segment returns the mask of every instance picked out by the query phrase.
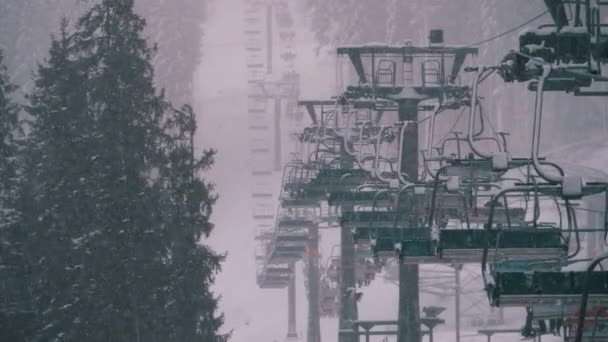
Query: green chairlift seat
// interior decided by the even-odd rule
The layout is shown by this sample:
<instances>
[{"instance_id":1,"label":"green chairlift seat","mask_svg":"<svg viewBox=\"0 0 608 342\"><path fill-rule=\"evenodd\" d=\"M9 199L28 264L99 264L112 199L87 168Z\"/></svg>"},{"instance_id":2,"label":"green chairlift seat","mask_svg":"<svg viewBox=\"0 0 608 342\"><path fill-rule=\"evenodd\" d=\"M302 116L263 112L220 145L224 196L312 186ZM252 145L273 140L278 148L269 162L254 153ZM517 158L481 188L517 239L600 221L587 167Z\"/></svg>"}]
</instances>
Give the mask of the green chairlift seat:
<instances>
[{"instance_id":1,"label":"green chairlift seat","mask_svg":"<svg viewBox=\"0 0 608 342\"><path fill-rule=\"evenodd\" d=\"M270 289L285 288L288 284L290 280L294 275L294 269L284 265L271 265L265 264L258 272L257 277L257 283L260 288Z\"/></svg>"},{"instance_id":2,"label":"green chairlift seat","mask_svg":"<svg viewBox=\"0 0 608 342\"><path fill-rule=\"evenodd\" d=\"M316 177L302 187L308 191L320 191L322 190L327 192L342 191L348 191L353 189L362 183L365 179L369 177L369 171L358 169L320 169Z\"/></svg>"},{"instance_id":3,"label":"green chairlift seat","mask_svg":"<svg viewBox=\"0 0 608 342\"><path fill-rule=\"evenodd\" d=\"M436 257L435 244L431 238L430 231L425 228L396 229L392 228L373 229L367 228L357 228L353 230L355 242L362 241L373 241L372 251L376 255L386 257L397 257L396 249L400 244L401 250L402 261L407 264L432 263L443 262Z\"/></svg>"},{"instance_id":4,"label":"green chairlift seat","mask_svg":"<svg viewBox=\"0 0 608 342\"><path fill-rule=\"evenodd\" d=\"M401 247L402 262L406 264L440 263L444 261L438 258L436 249L437 243L431 238L431 231L427 228L423 228L419 229L408 229L404 231L407 234L404 234Z\"/></svg>"},{"instance_id":5,"label":"green chairlift seat","mask_svg":"<svg viewBox=\"0 0 608 342\"><path fill-rule=\"evenodd\" d=\"M402 228L406 229L410 228L410 224L406 220L406 214L399 214L393 211L346 211L341 214L340 224L345 227L354 228L361 227L384 228L395 228L395 221L397 220L396 228Z\"/></svg>"},{"instance_id":6,"label":"green chairlift seat","mask_svg":"<svg viewBox=\"0 0 608 342\"><path fill-rule=\"evenodd\" d=\"M336 192L332 192L328 198L328 204L331 206L361 206L372 207L374 203L374 199L376 196L376 191L338 191ZM378 195L376 202L376 207L381 208L391 207L393 205L393 201L391 197L387 195Z\"/></svg>"},{"instance_id":7,"label":"green chairlift seat","mask_svg":"<svg viewBox=\"0 0 608 342\"><path fill-rule=\"evenodd\" d=\"M439 252L441 257L457 262L468 263L480 263L484 249L488 248L488 261L499 260L541 260L562 258L567 252L567 248L558 229L510 229L506 230L466 229L441 229L439 235Z\"/></svg>"},{"instance_id":8,"label":"green chairlift seat","mask_svg":"<svg viewBox=\"0 0 608 342\"><path fill-rule=\"evenodd\" d=\"M281 207L285 209L301 209L316 208L320 207L320 201L315 198L285 198L281 199Z\"/></svg>"},{"instance_id":9,"label":"green chairlift seat","mask_svg":"<svg viewBox=\"0 0 608 342\"><path fill-rule=\"evenodd\" d=\"M301 246L306 249L310 239L309 235L307 231L296 231L294 232L277 232L275 239L275 244L280 247Z\"/></svg>"},{"instance_id":10,"label":"green chairlift seat","mask_svg":"<svg viewBox=\"0 0 608 342\"><path fill-rule=\"evenodd\" d=\"M362 179L368 177L370 173L366 170L360 169L320 169L315 179L319 180L323 180L338 181L344 177L343 181L350 178L358 178Z\"/></svg>"},{"instance_id":11,"label":"green chairlift seat","mask_svg":"<svg viewBox=\"0 0 608 342\"><path fill-rule=\"evenodd\" d=\"M568 262L565 257L560 259L550 260L509 260L498 263L493 265L493 272L502 272L506 273L511 272L519 272L542 271L559 271L563 267L568 266Z\"/></svg>"},{"instance_id":12,"label":"green chairlift seat","mask_svg":"<svg viewBox=\"0 0 608 342\"><path fill-rule=\"evenodd\" d=\"M302 229L306 229L314 226L315 222L311 219L305 218L295 218L283 217L278 220L278 230L285 230Z\"/></svg>"},{"instance_id":13,"label":"green chairlift seat","mask_svg":"<svg viewBox=\"0 0 608 342\"><path fill-rule=\"evenodd\" d=\"M326 187L317 187L305 185L301 190L294 194L294 198L298 200L314 201L319 202L326 200L327 196L327 191Z\"/></svg>"},{"instance_id":14,"label":"green chairlift seat","mask_svg":"<svg viewBox=\"0 0 608 342\"><path fill-rule=\"evenodd\" d=\"M299 198L315 199L324 200L327 198L327 194L332 192L339 191L349 191L357 187L361 182L340 182L336 181L334 182L313 182L303 185L301 190L296 197Z\"/></svg>"},{"instance_id":15,"label":"green chairlift seat","mask_svg":"<svg viewBox=\"0 0 608 342\"><path fill-rule=\"evenodd\" d=\"M295 262L302 259L307 251L306 247L299 245L281 245L273 244L271 248L269 249L266 262L269 264L284 264L288 263Z\"/></svg>"},{"instance_id":16,"label":"green chairlift seat","mask_svg":"<svg viewBox=\"0 0 608 342\"><path fill-rule=\"evenodd\" d=\"M501 306L552 305L564 305L570 309L574 309L578 307L585 282L586 272L582 271L570 272L547 271L539 272L499 272L495 273L496 287L490 291L491 298ZM591 281L589 289L589 303L593 305L608 306L608 271L591 272Z\"/></svg>"},{"instance_id":17,"label":"green chairlift seat","mask_svg":"<svg viewBox=\"0 0 608 342\"><path fill-rule=\"evenodd\" d=\"M279 289L287 287L292 276L293 276L293 272L287 273L280 271L275 271L271 268L265 268L257 277L257 282L259 287L265 289Z\"/></svg>"}]
</instances>

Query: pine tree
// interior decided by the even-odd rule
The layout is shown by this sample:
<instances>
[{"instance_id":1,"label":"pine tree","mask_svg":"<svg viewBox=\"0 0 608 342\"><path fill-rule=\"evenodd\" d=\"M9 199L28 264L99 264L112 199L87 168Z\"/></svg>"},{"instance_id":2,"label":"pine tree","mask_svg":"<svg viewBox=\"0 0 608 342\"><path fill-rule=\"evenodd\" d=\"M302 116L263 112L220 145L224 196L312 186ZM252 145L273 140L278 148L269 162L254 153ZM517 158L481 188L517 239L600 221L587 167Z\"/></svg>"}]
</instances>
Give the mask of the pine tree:
<instances>
[{"instance_id":1,"label":"pine tree","mask_svg":"<svg viewBox=\"0 0 608 342\"><path fill-rule=\"evenodd\" d=\"M86 178L91 169L86 159L90 157L88 149L94 142L92 134L93 126L87 115L86 91L82 86L86 77L78 62L71 59L72 47L67 31L67 22L63 21L60 37L52 40L49 59L46 64L39 66L33 92L28 98L30 104L26 109L33 118L26 154L28 182L23 185L24 197L31 200L23 204L24 224L30 229L28 251L30 259L36 261L32 264L34 276L33 287L36 311L40 314L36 337L42 340L50 340L61 336L71 340L80 333L78 327L87 323L78 319L86 304L81 281L85 276L81 261L86 251L82 247L86 236L94 232L89 225L90 208L94 207L94 184Z\"/></svg>"},{"instance_id":2,"label":"pine tree","mask_svg":"<svg viewBox=\"0 0 608 342\"><path fill-rule=\"evenodd\" d=\"M186 105L180 110L171 110L173 115L168 121L168 128L175 132L168 150L169 163L160 172L162 177L168 180L163 191L170 202L162 203L168 224L175 228L171 242L171 267L172 271L170 305L166 310L172 341L213 341L217 330L224 320L214 314L217 308L217 300L210 292L210 287L213 283L215 274L220 268L220 264L223 258L216 255L206 246L197 243L203 237L208 237L214 226L209 221L213 205L217 198L212 192L213 186L196 177L198 173L208 170L212 165L215 152L211 150L206 151L198 158L194 159L193 140L196 129L195 115L191 107Z\"/></svg>"},{"instance_id":3,"label":"pine tree","mask_svg":"<svg viewBox=\"0 0 608 342\"><path fill-rule=\"evenodd\" d=\"M214 151L207 151L199 158L193 158L191 141L183 138L196 130L194 115L174 110L154 88L151 61L154 53L142 36L145 21L133 12L133 0L101 0L80 18L73 33L68 34L64 24L60 39L53 40L49 61L40 68L28 110L34 119L28 156L34 181L29 192L34 200L26 216L32 218L31 253L36 263L36 309L41 314L38 336L41 340L90 341L210 341L223 321L217 314L217 300L209 289L223 259L197 241L209 234L214 226L208 221L215 198L212 185L197 176L212 165Z\"/></svg>"},{"instance_id":4,"label":"pine tree","mask_svg":"<svg viewBox=\"0 0 608 342\"><path fill-rule=\"evenodd\" d=\"M12 224L16 220L14 210L15 187L17 174L17 163L16 161L18 149L17 142L17 135L20 131L18 118L19 106L13 102L11 97L17 88L9 80L7 68L3 65L3 55L0 49L0 227Z\"/></svg>"},{"instance_id":5,"label":"pine tree","mask_svg":"<svg viewBox=\"0 0 608 342\"><path fill-rule=\"evenodd\" d=\"M26 238L22 223L22 217L19 207L19 185L22 181L21 162L20 156L22 144L21 135L22 129L19 117L20 106L13 101L16 88L9 80L7 68L3 64L3 56L0 50L0 289L0 337L7 340L24 340L29 334L28 330L33 322L31 300L29 293L29 280L27 276L28 271L24 251L24 245Z\"/></svg>"}]
</instances>

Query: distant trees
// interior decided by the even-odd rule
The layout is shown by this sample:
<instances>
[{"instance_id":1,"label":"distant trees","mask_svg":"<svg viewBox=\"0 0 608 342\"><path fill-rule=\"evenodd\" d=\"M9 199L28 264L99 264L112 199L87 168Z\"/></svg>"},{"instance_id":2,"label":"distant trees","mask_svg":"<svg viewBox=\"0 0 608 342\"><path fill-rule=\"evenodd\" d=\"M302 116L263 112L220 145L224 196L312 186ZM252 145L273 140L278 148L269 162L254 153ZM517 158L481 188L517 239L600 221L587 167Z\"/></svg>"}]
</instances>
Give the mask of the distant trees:
<instances>
[{"instance_id":1,"label":"distant trees","mask_svg":"<svg viewBox=\"0 0 608 342\"><path fill-rule=\"evenodd\" d=\"M410 20L416 17L412 12L412 2L395 0L360 1L356 0L304 0L304 6L311 12L311 27L320 46L343 44L359 44L373 42L400 42L408 37L412 37L411 24ZM406 31L405 27L409 27L410 31Z\"/></svg>"},{"instance_id":2,"label":"distant trees","mask_svg":"<svg viewBox=\"0 0 608 342\"><path fill-rule=\"evenodd\" d=\"M52 40L49 56L37 69L32 90L27 98L28 135L20 145L15 137L19 130L18 107L9 99L14 89L4 68L0 68L0 228L0 263L6 264L8 252L21 256L16 261L28 276L21 285L32 293L33 327L26 332L30 341L213 341L224 319L217 311L217 299L210 288L224 258L198 242L215 228L209 219L216 199L212 185L199 176L212 166L215 150L205 150L199 157L194 154L193 137L196 131L196 115L188 104L176 110L155 87L152 62L156 52L144 37L145 20L134 13L134 0L99 0L78 19L72 30L66 19ZM6 227L14 227L14 235ZM0 317L0 333L4 322Z\"/></svg>"},{"instance_id":3,"label":"distant trees","mask_svg":"<svg viewBox=\"0 0 608 342\"><path fill-rule=\"evenodd\" d=\"M310 26L320 46L333 46L341 44L362 44L372 42L382 42L401 45L405 40L411 40L415 43L425 43L429 29L444 29L447 44L469 44L479 40L482 33L495 26L507 28L520 23L515 19L538 11L539 5L524 0L509 2L489 0L463 0L459 1L441 0L381 0L369 1L347 0L304 0L300 6L310 12Z\"/></svg>"},{"instance_id":4,"label":"distant trees","mask_svg":"<svg viewBox=\"0 0 608 342\"><path fill-rule=\"evenodd\" d=\"M156 79L159 85L165 89L167 98L176 103L192 103L194 94L194 81L193 74L202 57L203 24L206 18L206 8L207 0L174 0L170 1L154 0L136 0L136 7L146 19L146 26L145 31L154 41L163 43L158 47L158 52L153 59L156 72Z\"/></svg>"},{"instance_id":5,"label":"distant trees","mask_svg":"<svg viewBox=\"0 0 608 342\"><path fill-rule=\"evenodd\" d=\"M156 71L155 79L158 85L166 89L168 99L176 103L193 103L193 74L201 59L201 45L207 0L136 0L136 9L146 20L145 34L153 41L162 42L153 60ZM10 69L9 78L15 83L21 85L25 92L32 88L31 71L36 66L36 62L44 59L49 48L49 31L59 34L58 29L61 18L66 17L74 20L87 9L91 1L81 0L2 0L0 4L0 49L5 49L5 63Z\"/></svg>"}]
</instances>

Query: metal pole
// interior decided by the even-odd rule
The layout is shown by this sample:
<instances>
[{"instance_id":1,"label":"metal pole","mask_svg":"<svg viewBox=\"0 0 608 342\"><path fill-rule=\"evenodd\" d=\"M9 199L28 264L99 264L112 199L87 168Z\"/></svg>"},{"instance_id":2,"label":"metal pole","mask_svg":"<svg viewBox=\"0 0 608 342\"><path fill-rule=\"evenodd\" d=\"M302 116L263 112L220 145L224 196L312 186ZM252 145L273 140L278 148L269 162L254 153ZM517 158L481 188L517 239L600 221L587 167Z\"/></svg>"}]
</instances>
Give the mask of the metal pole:
<instances>
[{"instance_id":1,"label":"metal pole","mask_svg":"<svg viewBox=\"0 0 608 342\"><path fill-rule=\"evenodd\" d=\"M498 310L498 322L500 325L504 324L504 311L503 307L499 307Z\"/></svg>"},{"instance_id":2,"label":"metal pole","mask_svg":"<svg viewBox=\"0 0 608 342\"><path fill-rule=\"evenodd\" d=\"M341 234L340 253L340 301L339 324L339 333L338 342L358 342L357 334L343 333L348 331L355 330L351 322L358 319L356 304L355 293L350 293L349 289L356 292L355 265L355 254L353 234L350 228L344 227L340 227ZM340 163L340 167L345 169L354 167L351 160L344 158ZM340 156L346 156L347 154L344 143L344 140L340 147ZM343 206L342 211L354 210L352 207Z\"/></svg>"},{"instance_id":3,"label":"metal pole","mask_svg":"<svg viewBox=\"0 0 608 342\"><path fill-rule=\"evenodd\" d=\"M288 285L288 332L287 337L289 340L293 339L297 339L296 318L296 284L295 277L296 279L295 269L295 265L293 262L290 266L291 269L294 270L294 274L290 281Z\"/></svg>"},{"instance_id":4,"label":"metal pole","mask_svg":"<svg viewBox=\"0 0 608 342\"><path fill-rule=\"evenodd\" d=\"M273 61L273 22L272 13L273 15L272 3L270 2L267 6L266 24L267 28L266 32L267 34L266 42L267 46L267 74L272 74L273 69L272 65Z\"/></svg>"},{"instance_id":5,"label":"metal pole","mask_svg":"<svg viewBox=\"0 0 608 342\"><path fill-rule=\"evenodd\" d=\"M274 138L274 150L275 154L274 159L274 171L282 171L282 154L281 123L281 106L282 102L280 97L273 98L274 104L274 108L275 122L274 127L275 131Z\"/></svg>"},{"instance_id":6,"label":"metal pole","mask_svg":"<svg viewBox=\"0 0 608 342\"><path fill-rule=\"evenodd\" d=\"M418 265L405 265L400 262L399 269L399 298L398 321L398 342L421 342L421 334L419 306L419 269ZM415 100L399 102L399 121L410 121L404 134L402 150L402 165L400 165L400 171L405 172L413 182L418 179L418 126L417 122L418 116L418 100ZM410 214L412 227L418 226L418 217ZM417 211L414 202L414 207L409 209L414 215Z\"/></svg>"},{"instance_id":7,"label":"metal pole","mask_svg":"<svg viewBox=\"0 0 608 342\"><path fill-rule=\"evenodd\" d=\"M460 316L460 300L461 290L460 279L461 265L455 265L455 313L456 335L456 342L460 342L460 323L461 325Z\"/></svg>"},{"instance_id":8,"label":"metal pole","mask_svg":"<svg viewBox=\"0 0 608 342\"><path fill-rule=\"evenodd\" d=\"M355 267L354 262L355 256L353 236L350 228L345 227L341 227L341 252L340 263L341 267L340 288L341 297L339 329L340 331L351 330L355 329L351 321L357 319L355 292L356 292L355 271ZM339 334L339 342L356 342L355 335L345 334Z\"/></svg>"},{"instance_id":9,"label":"metal pole","mask_svg":"<svg viewBox=\"0 0 608 342\"><path fill-rule=\"evenodd\" d=\"M321 342L320 333L319 293L319 265L318 242L318 227L313 225L310 229L308 256L308 297L309 305L307 342Z\"/></svg>"}]
</instances>

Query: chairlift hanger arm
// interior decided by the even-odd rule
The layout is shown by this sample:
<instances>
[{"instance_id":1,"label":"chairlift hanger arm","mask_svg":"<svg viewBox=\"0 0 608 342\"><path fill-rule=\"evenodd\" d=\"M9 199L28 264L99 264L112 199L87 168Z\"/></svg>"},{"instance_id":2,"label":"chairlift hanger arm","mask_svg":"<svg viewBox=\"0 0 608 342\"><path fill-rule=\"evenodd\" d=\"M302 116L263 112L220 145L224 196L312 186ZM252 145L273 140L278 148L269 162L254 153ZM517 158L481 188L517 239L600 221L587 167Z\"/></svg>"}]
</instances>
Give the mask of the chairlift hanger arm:
<instances>
[{"instance_id":1,"label":"chairlift hanger arm","mask_svg":"<svg viewBox=\"0 0 608 342\"><path fill-rule=\"evenodd\" d=\"M432 112L430 118L429 129L427 135L427 152L426 159L430 159L432 157L433 141L434 134L435 130L435 123L436 117L441 107L437 105ZM433 174L427 162L424 160L424 167L426 172L430 174L433 179L437 178L437 174ZM402 145L403 141L402 135L401 134L400 145ZM403 130L406 128L404 127L401 129ZM401 156L401 152L399 155Z\"/></svg>"},{"instance_id":2,"label":"chairlift hanger arm","mask_svg":"<svg viewBox=\"0 0 608 342\"><path fill-rule=\"evenodd\" d=\"M455 81L459 74L466 57L466 54L462 53L460 53L455 56L450 74L449 79L449 83L453 83Z\"/></svg>"},{"instance_id":3,"label":"chairlift hanger arm","mask_svg":"<svg viewBox=\"0 0 608 342\"><path fill-rule=\"evenodd\" d=\"M544 0L545 5L547 8L553 20L559 29L568 24L567 14L566 13L565 6L562 0Z\"/></svg>"},{"instance_id":4,"label":"chairlift hanger arm","mask_svg":"<svg viewBox=\"0 0 608 342\"><path fill-rule=\"evenodd\" d=\"M533 166L536 172L545 180L551 183L560 183L564 180L564 175L545 174L539 160L541 127L543 106L543 94L545 81L551 71L551 67L546 65L543 68L543 72L540 78L536 94L532 142L532 156Z\"/></svg>"},{"instance_id":5,"label":"chairlift hanger arm","mask_svg":"<svg viewBox=\"0 0 608 342\"><path fill-rule=\"evenodd\" d=\"M478 89L480 80L486 70L485 68L479 67L473 80L470 111L468 126L467 140L470 148L473 153L478 156L484 159L488 159L492 158L493 154L491 153L486 153L478 149L475 144L474 137L475 137L474 126L478 101Z\"/></svg>"},{"instance_id":6,"label":"chairlift hanger arm","mask_svg":"<svg viewBox=\"0 0 608 342\"><path fill-rule=\"evenodd\" d=\"M361 83L366 83L368 82L363 65L361 57L361 54L356 52L349 52L348 55L354 68L358 75ZM340 52L337 53L340 54Z\"/></svg>"},{"instance_id":7,"label":"chairlift hanger arm","mask_svg":"<svg viewBox=\"0 0 608 342\"><path fill-rule=\"evenodd\" d=\"M315 110L314 105L310 104L306 104L305 107L313 123L316 125L318 124L317 118Z\"/></svg>"}]
</instances>

